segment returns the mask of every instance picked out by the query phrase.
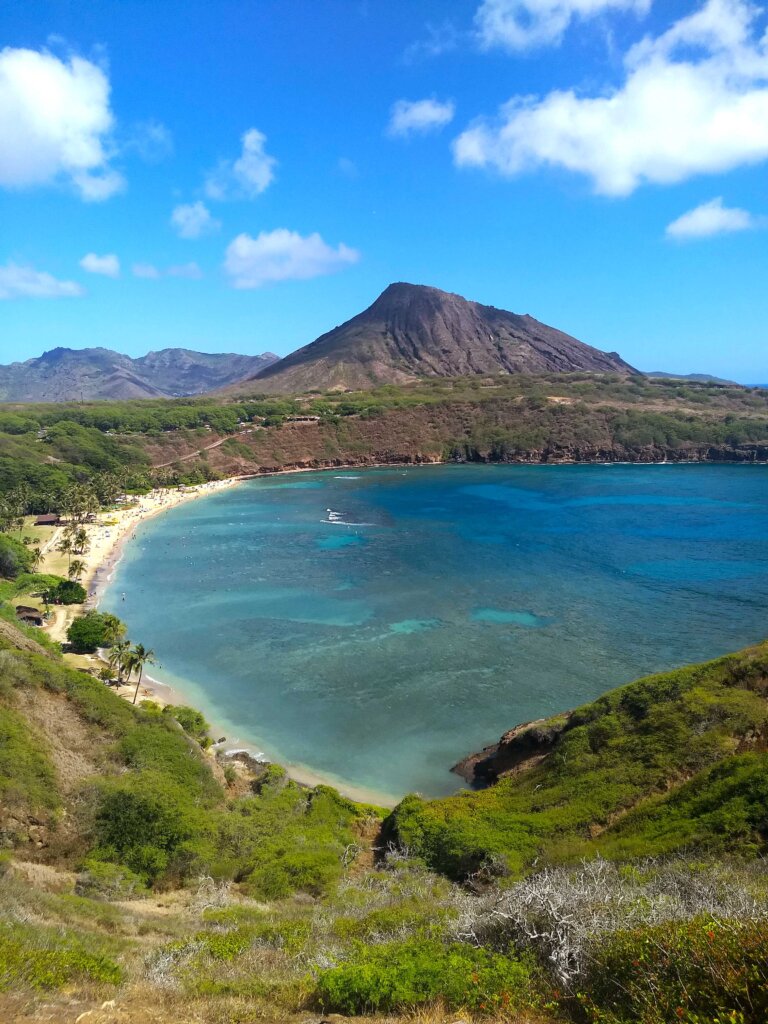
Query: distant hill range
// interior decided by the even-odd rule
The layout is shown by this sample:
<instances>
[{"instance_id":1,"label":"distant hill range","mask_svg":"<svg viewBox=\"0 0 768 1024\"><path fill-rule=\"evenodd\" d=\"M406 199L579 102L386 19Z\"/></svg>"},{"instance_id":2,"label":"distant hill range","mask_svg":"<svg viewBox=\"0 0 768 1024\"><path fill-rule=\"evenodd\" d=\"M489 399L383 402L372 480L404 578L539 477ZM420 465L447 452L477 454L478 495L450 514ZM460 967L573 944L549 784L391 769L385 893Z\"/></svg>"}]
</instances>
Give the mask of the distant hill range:
<instances>
[{"instance_id":1,"label":"distant hill range","mask_svg":"<svg viewBox=\"0 0 768 1024\"><path fill-rule=\"evenodd\" d=\"M726 386L739 386L736 382L729 380L706 374L693 373L687 374L678 374L660 371L652 371L644 373L647 377L686 381L694 383L709 383Z\"/></svg>"},{"instance_id":2,"label":"distant hill range","mask_svg":"<svg viewBox=\"0 0 768 1024\"><path fill-rule=\"evenodd\" d=\"M602 352L532 318L474 302L436 288L397 282L388 286L369 308L300 349L261 371L254 379L233 388L232 392L292 393L336 389L364 389L387 383L406 383L417 378L479 374L561 372L578 371L631 373L636 371L617 354Z\"/></svg>"},{"instance_id":3,"label":"distant hill range","mask_svg":"<svg viewBox=\"0 0 768 1024\"><path fill-rule=\"evenodd\" d=\"M273 354L247 356L232 354L205 354L179 348L169 348L135 359L104 348L89 348L78 350L55 348L36 358L0 367L0 402L52 402L88 399L127 399L187 396L218 389L256 373L279 358Z\"/></svg>"}]
</instances>

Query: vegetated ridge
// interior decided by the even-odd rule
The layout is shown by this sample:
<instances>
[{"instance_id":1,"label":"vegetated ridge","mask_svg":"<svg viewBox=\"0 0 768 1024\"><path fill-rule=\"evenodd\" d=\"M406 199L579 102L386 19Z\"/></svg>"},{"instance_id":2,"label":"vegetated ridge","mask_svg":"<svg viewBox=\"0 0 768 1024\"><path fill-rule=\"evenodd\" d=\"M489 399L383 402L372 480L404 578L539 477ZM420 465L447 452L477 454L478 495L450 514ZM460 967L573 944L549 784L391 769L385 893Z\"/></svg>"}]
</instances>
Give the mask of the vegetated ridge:
<instances>
[{"instance_id":1,"label":"vegetated ridge","mask_svg":"<svg viewBox=\"0 0 768 1024\"><path fill-rule=\"evenodd\" d=\"M532 318L477 303L432 287L402 283L390 284L368 309L262 371L250 385L265 393L294 393L335 388L353 390L389 383L404 383L420 377L450 377L471 374L527 373L585 371L629 373L634 371L618 354L602 352Z\"/></svg>"},{"instance_id":2,"label":"vegetated ridge","mask_svg":"<svg viewBox=\"0 0 768 1024\"><path fill-rule=\"evenodd\" d=\"M498 743L459 762L455 769L472 783L489 788L433 801L408 796L395 811L389 824L397 838L432 867L459 879L494 863L496 873L517 875L537 865L565 863L596 855L623 860L697 848L723 855L737 849L763 852L768 842L768 642L717 660L647 677L619 688L574 711L519 726L504 734Z\"/></svg>"},{"instance_id":3,"label":"vegetated ridge","mask_svg":"<svg viewBox=\"0 0 768 1024\"><path fill-rule=\"evenodd\" d=\"M738 386L737 382L727 379L708 374L700 373L679 374L662 371L645 371L645 375L652 378L659 378L700 383L709 383L728 386Z\"/></svg>"},{"instance_id":4,"label":"vegetated ridge","mask_svg":"<svg viewBox=\"0 0 768 1024\"><path fill-rule=\"evenodd\" d=\"M40 357L0 367L0 402L57 402L90 399L126 399L187 396L216 389L256 373L278 358L272 354L248 356L226 353L206 354L180 348L167 348L135 359L104 348L88 348L77 350L58 347L46 352Z\"/></svg>"},{"instance_id":5,"label":"vegetated ridge","mask_svg":"<svg viewBox=\"0 0 768 1024\"><path fill-rule=\"evenodd\" d=\"M27 513L57 511L57 496L71 484L110 473L124 489L187 483L285 470L444 462L566 463L571 462L768 462L768 390L583 372L578 374L524 375L424 379L411 385L390 385L354 393L331 392L316 397L192 398L161 400L23 404L0 409L0 493L24 485Z\"/></svg>"}]
</instances>

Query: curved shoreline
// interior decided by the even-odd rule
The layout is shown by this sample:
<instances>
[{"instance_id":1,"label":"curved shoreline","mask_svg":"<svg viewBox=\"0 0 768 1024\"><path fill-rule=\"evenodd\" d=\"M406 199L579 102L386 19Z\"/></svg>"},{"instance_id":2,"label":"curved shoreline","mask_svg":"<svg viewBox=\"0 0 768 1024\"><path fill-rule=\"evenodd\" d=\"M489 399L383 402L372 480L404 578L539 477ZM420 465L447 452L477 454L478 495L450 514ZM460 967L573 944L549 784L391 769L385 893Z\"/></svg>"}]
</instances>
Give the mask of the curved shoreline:
<instances>
[{"instance_id":1,"label":"curved shoreline","mask_svg":"<svg viewBox=\"0 0 768 1024\"><path fill-rule=\"evenodd\" d=\"M379 469L403 469L453 465L449 462L388 462L371 465L337 465L321 467L308 466L246 475L177 490L165 489L154 491L138 501L137 505L118 513L100 513L100 522L88 526L89 534L94 535L94 543L86 557L87 569L84 580L88 590L87 607L97 607L125 551L125 544L134 537L139 525L190 500L211 495L239 483L264 477L287 476L299 473L322 473ZM292 778L305 785L328 784L353 799L394 807L399 798L356 786L353 782L315 772L308 767L281 759L277 752L276 760L284 766ZM186 700L183 689L150 676L142 685L142 697L161 703L196 703L195 699ZM255 756L259 754L260 741L244 737L232 739L232 744L243 744ZM79 606L60 610L69 613L67 621L54 624L59 626L57 639L62 638L68 623L80 610ZM226 731L229 727L217 731L216 715L209 712L214 736ZM134 689L133 685L122 688L121 695L132 700ZM681 465L681 463L646 463L646 465ZM192 684L205 690L205 681ZM607 462L601 464L610 467L621 463ZM704 463L692 461L688 465L700 465ZM563 465L563 463L545 463L541 465ZM508 468L510 463L501 463ZM581 463L567 463L571 466Z\"/></svg>"},{"instance_id":2,"label":"curved shoreline","mask_svg":"<svg viewBox=\"0 0 768 1024\"><path fill-rule=\"evenodd\" d=\"M88 566L87 581L88 596L84 608L97 608L125 552L125 545L134 538L140 526L177 506L200 497L208 497L232 486L262 477L288 475L305 472L323 472L323 470L297 468L276 473L262 473L255 476L236 477L198 486L180 493L177 499L169 503L163 500L164 491L152 494L152 506L143 505L99 553L100 559ZM402 798L366 787L328 773L315 772L312 768L280 757L279 752L273 761L285 768L290 778L303 786L329 785L351 800L393 808ZM162 706L173 704L197 705L196 699L186 694L181 681L168 682L162 678L162 669L159 665L152 673L145 674L141 684L140 699L152 700ZM263 742L248 736L229 737L229 742L214 743L212 750L216 755L226 757L229 753L245 752L255 759L269 763L274 759L260 750ZM230 727L217 719L215 711L207 711L206 716L210 721L211 734L214 738L231 732ZM135 682L118 688L116 692L128 700L133 700ZM195 686L205 690L205 680L200 680ZM366 468L390 468L384 465ZM338 467L328 467L327 473Z\"/></svg>"}]
</instances>

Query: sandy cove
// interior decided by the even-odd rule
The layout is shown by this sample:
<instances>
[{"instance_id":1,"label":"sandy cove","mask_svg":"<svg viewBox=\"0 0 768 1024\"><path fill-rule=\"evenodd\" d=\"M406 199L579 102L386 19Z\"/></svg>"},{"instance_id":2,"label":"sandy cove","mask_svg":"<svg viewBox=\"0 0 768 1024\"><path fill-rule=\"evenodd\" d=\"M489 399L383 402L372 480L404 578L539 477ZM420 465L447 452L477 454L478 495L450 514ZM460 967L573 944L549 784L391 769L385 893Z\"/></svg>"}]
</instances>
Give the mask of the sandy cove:
<instances>
[{"instance_id":1,"label":"sandy cove","mask_svg":"<svg viewBox=\"0 0 768 1024\"><path fill-rule=\"evenodd\" d=\"M50 637L57 642L65 642L68 625L87 608L96 606L101 592L105 588L122 552L123 545L130 540L141 523L186 502L210 495L255 477L243 476L177 489L155 489L126 508L98 513L95 522L85 524L89 541L87 553L76 556L87 566L80 581L89 594L85 605L53 606L51 619L44 628ZM350 799L392 808L397 801L394 797L338 780L318 775L305 766L286 763L284 767L296 782L311 787L321 784L332 785ZM150 699L160 705L188 703L184 697L166 684L145 675L140 688L139 699ZM53 572L50 564L64 531L60 526L42 548L44 557L39 572ZM65 655L65 659L98 667L104 663L95 655ZM318 471L312 468L299 467L275 473L259 473L256 478ZM115 688L115 692L129 701L133 700L136 682Z\"/></svg>"},{"instance_id":2,"label":"sandy cove","mask_svg":"<svg viewBox=\"0 0 768 1024\"><path fill-rule=\"evenodd\" d=\"M124 543L131 538L139 525L148 519L163 513L183 503L212 494L240 483L243 478L232 478L178 489L155 489L124 508L98 513L94 522L83 524L88 536L88 548L85 554L75 556L86 565L81 582L88 592L87 606L92 606L97 602L98 596L119 557ZM82 611L82 605L53 606L51 622L45 627L52 640L64 643L69 625ZM38 572L54 572L51 562L64 531L60 526L43 547L43 560Z\"/></svg>"}]
</instances>

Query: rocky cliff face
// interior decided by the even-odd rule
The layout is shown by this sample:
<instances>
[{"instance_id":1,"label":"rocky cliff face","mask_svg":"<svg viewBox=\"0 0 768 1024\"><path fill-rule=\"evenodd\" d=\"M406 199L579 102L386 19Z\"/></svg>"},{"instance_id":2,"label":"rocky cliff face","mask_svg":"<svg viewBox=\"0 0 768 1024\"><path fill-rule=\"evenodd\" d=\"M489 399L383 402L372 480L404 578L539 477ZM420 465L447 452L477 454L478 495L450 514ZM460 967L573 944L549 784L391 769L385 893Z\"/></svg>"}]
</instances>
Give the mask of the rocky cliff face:
<instances>
[{"instance_id":1,"label":"rocky cliff face","mask_svg":"<svg viewBox=\"0 0 768 1024\"><path fill-rule=\"evenodd\" d=\"M496 782L502 777L520 774L536 766L555 748L559 739L567 729L570 717L567 713L556 718L542 719L519 725L505 733L498 742L464 758L450 769L476 788L482 788Z\"/></svg>"},{"instance_id":2,"label":"rocky cliff face","mask_svg":"<svg viewBox=\"0 0 768 1024\"><path fill-rule=\"evenodd\" d=\"M618 354L602 352L532 318L470 301L435 288L402 283L391 284L368 309L261 372L255 381L249 381L250 389L274 394L335 388L364 389L383 383L403 383L419 377L450 377L473 374L525 373L581 371L631 373L632 369Z\"/></svg>"}]
</instances>

